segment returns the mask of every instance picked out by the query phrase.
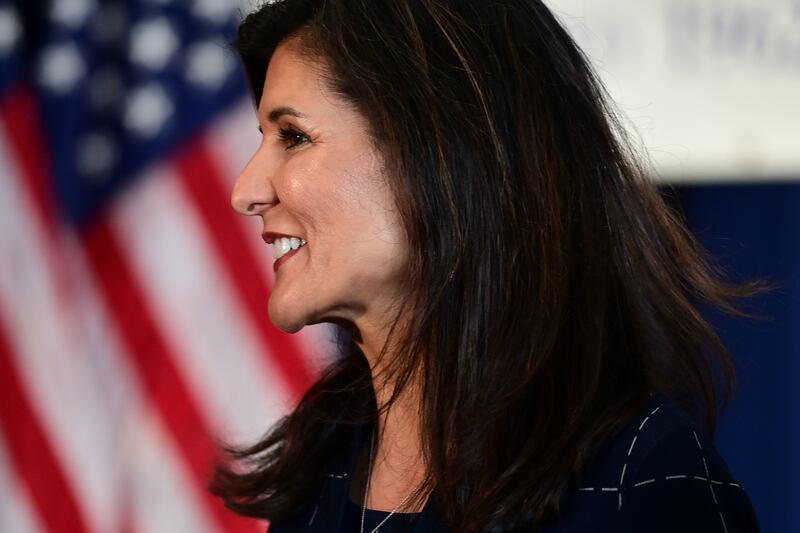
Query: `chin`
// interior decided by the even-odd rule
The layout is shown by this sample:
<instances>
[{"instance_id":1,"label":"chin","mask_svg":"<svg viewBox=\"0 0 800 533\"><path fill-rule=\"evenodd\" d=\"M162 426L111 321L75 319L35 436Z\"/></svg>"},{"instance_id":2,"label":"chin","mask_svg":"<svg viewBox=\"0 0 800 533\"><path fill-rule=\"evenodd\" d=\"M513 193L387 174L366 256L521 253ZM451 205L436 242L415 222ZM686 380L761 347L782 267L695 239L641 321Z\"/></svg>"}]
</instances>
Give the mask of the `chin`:
<instances>
[{"instance_id":1,"label":"chin","mask_svg":"<svg viewBox=\"0 0 800 533\"><path fill-rule=\"evenodd\" d=\"M294 314L274 303L273 299L270 299L268 310L270 320L276 328L286 333L295 333L302 329L307 324L304 318L296 314Z\"/></svg>"}]
</instances>

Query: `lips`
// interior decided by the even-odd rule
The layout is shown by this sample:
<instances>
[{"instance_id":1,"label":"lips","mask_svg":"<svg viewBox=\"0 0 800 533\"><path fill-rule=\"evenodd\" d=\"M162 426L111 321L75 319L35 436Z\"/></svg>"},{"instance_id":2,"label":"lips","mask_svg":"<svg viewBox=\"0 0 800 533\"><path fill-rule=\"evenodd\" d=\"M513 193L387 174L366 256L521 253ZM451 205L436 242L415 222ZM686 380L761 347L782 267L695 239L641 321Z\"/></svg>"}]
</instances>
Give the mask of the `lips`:
<instances>
[{"instance_id":1,"label":"lips","mask_svg":"<svg viewBox=\"0 0 800 533\"><path fill-rule=\"evenodd\" d=\"M262 233L262 238L266 244L273 244L276 239L281 238L298 238L302 239L301 237L294 235L285 234L274 232L268 232L266 231Z\"/></svg>"}]
</instances>

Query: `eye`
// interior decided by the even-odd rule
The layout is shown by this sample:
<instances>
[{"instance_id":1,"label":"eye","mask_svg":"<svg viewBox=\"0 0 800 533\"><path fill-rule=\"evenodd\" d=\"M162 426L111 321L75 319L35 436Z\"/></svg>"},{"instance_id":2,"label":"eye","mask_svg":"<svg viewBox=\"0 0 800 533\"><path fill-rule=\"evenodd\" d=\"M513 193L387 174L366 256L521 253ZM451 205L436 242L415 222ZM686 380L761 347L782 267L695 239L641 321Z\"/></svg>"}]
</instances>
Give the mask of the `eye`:
<instances>
[{"instance_id":1,"label":"eye","mask_svg":"<svg viewBox=\"0 0 800 533\"><path fill-rule=\"evenodd\" d=\"M279 128L279 135L281 142L285 144L287 150L294 148L311 140L303 133L293 128Z\"/></svg>"}]
</instances>

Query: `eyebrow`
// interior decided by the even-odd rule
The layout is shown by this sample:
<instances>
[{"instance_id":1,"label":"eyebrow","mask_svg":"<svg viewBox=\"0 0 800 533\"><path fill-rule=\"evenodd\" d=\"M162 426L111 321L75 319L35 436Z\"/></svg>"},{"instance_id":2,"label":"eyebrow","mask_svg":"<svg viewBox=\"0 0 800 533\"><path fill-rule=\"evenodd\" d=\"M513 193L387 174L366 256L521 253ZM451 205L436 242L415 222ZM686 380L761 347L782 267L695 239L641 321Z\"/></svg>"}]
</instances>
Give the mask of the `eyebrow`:
<instances>
[{"instance_id":1,"label":"eyebrow","mask_svg":"<svg viewBox=\"0 0 800 533\"><path fill-rule=\"evenodd\" d=\"M279 118L285 115L288 115L299 118L306 118L306 115L289 106L281 106L274 108L268 113L267 117L268 121L273 123L277 122ZM263 133L262 129L259 125L258 130Z\"/></svg>"},{"instance_id":2,"label":"eyebrow","mask_svg":"<svg viewBox=\"0 0 800 533\"><path fill-rule=\"evenodd\" d=\"M288 115L293 116L299 118L306 118L306 115L289 106L281 106L275 108L270 111L267 118L271 122L276 122L280 117L284 115Z\"/></svg>"}]
</instances>

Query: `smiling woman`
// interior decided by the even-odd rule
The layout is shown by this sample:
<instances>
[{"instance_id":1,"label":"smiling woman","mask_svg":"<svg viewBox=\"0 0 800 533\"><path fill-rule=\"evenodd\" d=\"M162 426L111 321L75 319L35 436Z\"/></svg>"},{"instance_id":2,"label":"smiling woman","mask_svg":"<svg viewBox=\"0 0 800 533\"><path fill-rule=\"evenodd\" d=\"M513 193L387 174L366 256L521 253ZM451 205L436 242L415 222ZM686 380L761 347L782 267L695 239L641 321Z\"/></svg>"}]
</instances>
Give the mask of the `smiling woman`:
<instances>
[{"instance_id":1,"label":"smiling woman","mask_svg":"<svg viewBox=\"0 0 800 533\"><path fill-rule=\"evenodd\" d=\"M339 325L341 354L289 413L254 446L229 450L240 466L219 467L212 488L235 512L270 519L272 531L627 531L758 531L750 501L713 446L717 409L732 395L735 373L724 347L696 309L698 301L744 316L732 302L762 289L756 281L742 286L727 283L642 173L587 61L547 7L535 0L286 0L265 4L242 23L236 47L246 68L257 107L262 143L233 186L232 205L239 213L262 217L265 241L275 248L275 284L269 300L269 319L287 333L322 321Z\"/></svg>"},{"instance_id":2,"label":"smiling woman","mask_svg":"<svg viewBox=\"0 0 800 533\"><path fill-rule=\"evenodd\" d=\"M367 123L356 109L329 92L318 69L302 56L295 40L287 40L275 49L264 76L258 115L263 136L261 146L238 178L232 194L232 204L241 214L260 215L263 219L265 240L276 248L275 283L268 303L271 322L284 331L295 332L305 325L333 319L358 325L361 336L369 347L379 346L392 308L403 294L402 279L407 254L402 226L380 155L368 133Z\"/></svg>"}]
</instances>

